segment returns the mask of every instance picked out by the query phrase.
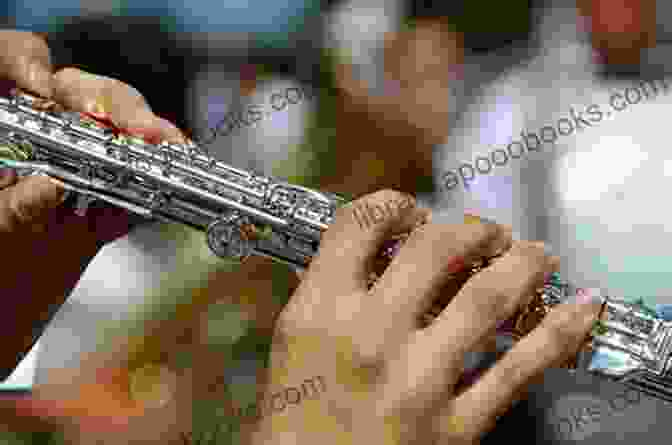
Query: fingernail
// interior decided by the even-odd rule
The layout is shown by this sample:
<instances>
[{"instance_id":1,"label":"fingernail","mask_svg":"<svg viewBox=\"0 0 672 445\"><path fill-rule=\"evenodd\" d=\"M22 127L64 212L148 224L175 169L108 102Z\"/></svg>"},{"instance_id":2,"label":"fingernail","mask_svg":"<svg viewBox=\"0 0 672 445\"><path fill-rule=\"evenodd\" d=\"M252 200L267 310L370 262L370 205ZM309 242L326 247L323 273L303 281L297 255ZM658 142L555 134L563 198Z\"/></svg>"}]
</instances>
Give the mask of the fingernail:
<instances>
[{"instance_id":1,"label":"fingernail","mask_svg":"<svg viewBox=\"0 0 672 445\"><path fill-rule=\"evenodd\" d=\"M58 197L58 201L57 204L61 204L70 196L71 192L71 191L66 188L67 187L64 183L57 179L50 177L48 177L48 181L52 184L57 186L59 190L60 194Z\"/></svg>"},{"instance_id":2,"label":"fingernail","mask_svg":"<svg viewBox=\"0 0 672 445\"><path fill-rule=\"evenodd\" d=\"M601 293L599 288L578 288L576 295L571 296L567 301L576 304L601 304L602 300Z\"/></svg>"},{"instance_id":3,"label":"fingernail","mask_svg":"<svg viewBox=\"0 0 672 445\"><path fill-rule=\"evenodd\" d=\"M31 88L44 97L52 97L52 88L51 83L52 73L39 62L32 62L28 68L28 80Z\"/></svg>"}]
</instances>

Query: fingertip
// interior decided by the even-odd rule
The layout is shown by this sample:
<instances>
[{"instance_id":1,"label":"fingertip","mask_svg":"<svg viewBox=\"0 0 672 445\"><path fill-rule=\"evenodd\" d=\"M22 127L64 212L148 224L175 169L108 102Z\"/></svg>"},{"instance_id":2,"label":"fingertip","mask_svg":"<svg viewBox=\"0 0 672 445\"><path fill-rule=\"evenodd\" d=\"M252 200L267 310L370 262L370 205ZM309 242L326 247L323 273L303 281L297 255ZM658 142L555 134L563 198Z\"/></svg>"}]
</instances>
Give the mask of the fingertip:
<instances>
[{"instance_id":1,"label":"fingertip","mask_svg":"<svg viewBox=\"0 0 672 445\"><path fill-rule=\"evenodd\" d=\"M64 202L67 195L64 183L54 178L48 177L38 177L41 185L40 195L44 201L46 207L51 208L55 207Z\"/></svg>"},{"instance_id":2,"label":"fingertip","mask_svg":"<svg viewBox=\"0 0 672 445\"><path fill-rule=\"evenodd\" d=\"M43 217L46 212L56 207L62 203L65 190L50 178L37 176L28 178L20 182L13 188L11 197L10 206L19 223L23 223L36 222L39 218Z\"/></svg>"}]
</instances>

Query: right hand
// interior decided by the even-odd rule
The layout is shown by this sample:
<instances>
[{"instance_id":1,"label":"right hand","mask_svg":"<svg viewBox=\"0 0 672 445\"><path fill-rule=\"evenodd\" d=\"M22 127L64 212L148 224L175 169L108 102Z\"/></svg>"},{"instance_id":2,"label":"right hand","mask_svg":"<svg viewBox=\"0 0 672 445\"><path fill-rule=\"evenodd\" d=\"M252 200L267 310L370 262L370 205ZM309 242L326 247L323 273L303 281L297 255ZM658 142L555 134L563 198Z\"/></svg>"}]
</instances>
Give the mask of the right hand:
<instances>
[{"instance_id":1,"label":"right hand","mask_svg":"<svg viewBox=\"0 0 672 445\"><path fill-rule=\"evenodd\" d=\"M323 237L320 250L277 323L270 361L270 381L265 400L273 405L262 417L254 444L345 444L366 443L383 445L475 443L546 368L563 363L576 353L590 330L600 306L589 300L557 306L530 334L519 342L477 381L462 391L456 386L464 370L465 354L482 348L495 333L496 325L530 302L534 292L559 265L559 258L547 255L543 243L512 242L510 229L476 218L457 225L427 223L414 231L376 284L367 291L368 265L390 235L410 230L426 212L412 206L363 231L352 215L353 205L365 200L377 206L403 197L395 191L381 191L340 208L335 221ZM287 397L281 410L276 395L319 376L325 391L310 400L307 395L296 404ZM451 274L464 269L477 258L491 256L506 251L495 263L470 278L461 288L451 289ZM417 320L437 297L447 295L453 299L431 325L423 329Z\"/></svg>"}]
</instances>

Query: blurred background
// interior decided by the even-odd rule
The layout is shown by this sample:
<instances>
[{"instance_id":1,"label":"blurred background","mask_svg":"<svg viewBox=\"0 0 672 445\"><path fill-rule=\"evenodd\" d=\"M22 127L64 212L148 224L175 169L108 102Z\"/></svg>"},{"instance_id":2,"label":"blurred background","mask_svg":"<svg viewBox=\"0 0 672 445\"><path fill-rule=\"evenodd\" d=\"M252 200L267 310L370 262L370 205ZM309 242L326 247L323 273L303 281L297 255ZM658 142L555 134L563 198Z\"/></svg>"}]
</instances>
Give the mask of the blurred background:
<instances>
[{"instance_id":1,"label":"blurred background","mask_svg":"<svg viewBox=\"0 0 672 445\"><path fill-rule=\"evenodd\" d=\"M413 193L448 220L468 209L515 226L521 238L552 239L546 202L555 202L530 184L545 180L525 174L542 161L533 157L479 184L471 195L449 195L440 187L442 173L523 129L550 123L570 105L606 102L593 96L608 80L668 76L668 41L672 41L672 12L665 2L620 0L610 8L604 0L417 1L405 0L278 0L262 3L245 0L205 1L135 1L9 0L1 5L5 27L42 33L48 39L56 67L73 66L125 81L140 91L157 114L172 121L220 160L238 167L355 197L389 186ZM201 234L176 225L144 224L102 250L28 356L3 385L4 389L31 388L53 398L63 397L103 363L124 363L128 387L145 387L146 398L178 400L144 422L158 427L173 415L206 425L223 406L252 404L260 390L274 320L297 282L288 268L255 260L243 267L212 257ZM568 246L565 256L580 255L587 260L572 271L572 278L598 288L610 274L589 261L565 234L554 239ZM227 438L220 443L236 443L243 428L229 417ZM662 298L668 290L661 274L656 298ZM92 404L100 394L93 392L78 396ZM150 382L132 386L136 375ZM592 130L594 138L604 137L604 131ZM644 117L635 126L645 132ZM618 283L622 290L635 277ZM568 146L592 144L573 141ZM128 439L110 438L112 444Z\"/></svg>"}]
</instances>

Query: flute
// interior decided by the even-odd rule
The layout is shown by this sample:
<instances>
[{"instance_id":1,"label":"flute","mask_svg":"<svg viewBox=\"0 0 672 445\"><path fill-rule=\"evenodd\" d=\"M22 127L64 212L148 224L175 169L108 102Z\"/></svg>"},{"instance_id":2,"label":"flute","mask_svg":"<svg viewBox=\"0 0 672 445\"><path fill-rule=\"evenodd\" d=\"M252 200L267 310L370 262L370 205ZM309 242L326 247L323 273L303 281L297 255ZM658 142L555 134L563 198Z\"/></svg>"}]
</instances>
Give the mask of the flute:
<instances>
[{"instance_id":1,"label":"flute","mask_svg":"<svg viewBox=\"0 0 672 445\"><path fill-rule=\"evenodd\" d=\"M235 168L215 159L195 143L173 144L165 142L152 144L140 138L125 134L110 123L85 113L67 112L52 102L16 90L7 98L0 97L0 166L15 169L19 175L45 175L58 180L77 197L76 213L84 216L91 202L100 200L150 219L185 224L204 232L207 245L217 257L243 261L251 255L265 256L300 269L306 268L318 250L322 234L333 221L336 209L349 201L335 194L293 185L278 179ZM658 310L648 307L643 301L631 302L601 296L603 303L599 320L578 356L567 365L616 379L656 397L672 401L672 319L663 307ZM500 333L517 340L534 329L550 310L576 293L587 291L562 281L556 273L536 293L531 303L520 310L500 328ZM369 281L371 287L409 235L401 234L388 241L379 254ZM455 279L466 280L498 258L480 259ZM444 308L446 301L434 305L424 319L427 324Z\"/></svg>"},{"instance_id":2,"label":"flute","mask_svg":"<svg viewBox=\"0 0 672 445\"><path fill-rule=\"evenodd\" d=\"M208 246L219 257L243 260L252 255L261 255L301 268L306 267L317 251L321 234L333 220L335 209L348 201L334 194L316 191L232 167L214 159L194 143L178 144L162 143L153 145L140 138L128 135L85 114L61 111L56 104L17 91L12 97L0 99L0 142L4 147L0 153L4 166L16 169L20 175L35 174L47 175L65 184L66 189L77 194L76 212L83 216L92 201L101 200L149 219L185 224L205 232Z\"/></svg>"}]
</instances>

